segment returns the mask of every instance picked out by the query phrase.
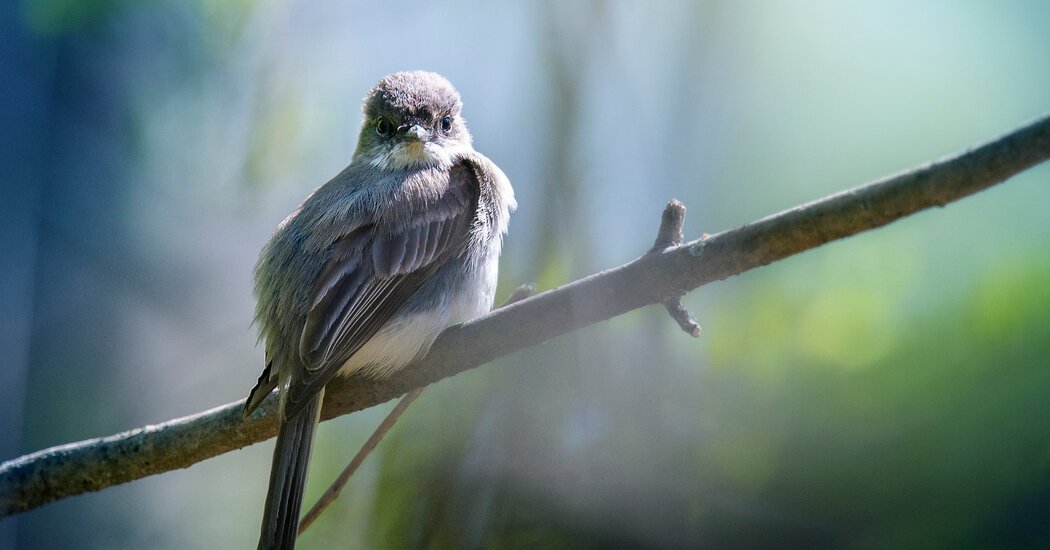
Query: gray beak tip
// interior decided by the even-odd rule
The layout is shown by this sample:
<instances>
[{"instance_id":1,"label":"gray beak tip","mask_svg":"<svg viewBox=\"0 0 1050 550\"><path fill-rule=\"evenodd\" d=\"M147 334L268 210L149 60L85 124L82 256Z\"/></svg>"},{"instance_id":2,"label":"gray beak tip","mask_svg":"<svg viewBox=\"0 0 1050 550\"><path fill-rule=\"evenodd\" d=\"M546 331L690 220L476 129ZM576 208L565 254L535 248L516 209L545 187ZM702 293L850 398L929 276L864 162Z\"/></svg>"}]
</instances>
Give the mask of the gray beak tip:
<instances>
[{"instance_id":1,"label":"gray beak tip","mask_svg":"<svg viewBox=\"0 0 1050 550\"><path fill-rule=\"evenodd\" d=\"M415 124L404 131L404 136L408 139L415 141L422 141L428 139L431 132L419 124Z\"/></svg>"}]
</instances>

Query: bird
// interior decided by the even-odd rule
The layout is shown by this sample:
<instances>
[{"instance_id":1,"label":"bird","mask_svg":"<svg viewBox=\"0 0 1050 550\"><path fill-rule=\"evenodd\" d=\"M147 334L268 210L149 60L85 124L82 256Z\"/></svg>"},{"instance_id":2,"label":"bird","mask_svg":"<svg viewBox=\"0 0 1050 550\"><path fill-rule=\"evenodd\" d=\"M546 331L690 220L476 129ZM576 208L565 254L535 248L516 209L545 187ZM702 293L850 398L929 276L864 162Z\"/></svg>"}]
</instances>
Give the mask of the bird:
<instances>
[{"instance_id":1,"label":"bird","mask_svg":"<svg viewBox=\"0 0 1050 550\"><path fill-rule=\"evenodd\" d=\"M249 417L275 388L278 392L278 428L258 548L294 548L312 444L327 384L336 376L388 377L424 355L444 328L476 318L491 309L496 288L499 257L511 214L517 206L509 179L495 163L474 150L471 135L461 114L462 97L445 77L431 71L403 71L384 76L369 91L362 106L363 120L350 165L312 193L278 226L262 249L254 272L255 318L265 350L265 368L245 401L244 415Z\"/></svg>"}]
</instances>

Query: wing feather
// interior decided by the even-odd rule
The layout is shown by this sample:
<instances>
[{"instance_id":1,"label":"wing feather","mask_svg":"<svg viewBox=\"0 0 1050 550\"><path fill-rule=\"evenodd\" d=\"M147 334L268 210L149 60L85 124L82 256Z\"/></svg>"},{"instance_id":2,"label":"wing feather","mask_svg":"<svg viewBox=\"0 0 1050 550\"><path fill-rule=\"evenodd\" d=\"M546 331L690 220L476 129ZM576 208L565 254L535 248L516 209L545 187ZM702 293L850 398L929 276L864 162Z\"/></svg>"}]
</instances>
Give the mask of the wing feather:
<instances>
[{"instance_id":1,"label":"wing feather","mask_svg":"<svg viewBox=\"0 0 1050 550\"><path fill-rule=\"evenodd\" d=\"M468 166L458 165L451 170L447 187L441 196L428 204L421 199L397 220L378 220L370 225L358 226L331 245L329 259L322 269L313 293L314 298L300 338L299 355L304 368L289 382L285 414L293 414L330 380L341 367L404 306L422 283L447 262L461 254L469 242L480 193L476 176Z\"/></svg>"}]
</instances>

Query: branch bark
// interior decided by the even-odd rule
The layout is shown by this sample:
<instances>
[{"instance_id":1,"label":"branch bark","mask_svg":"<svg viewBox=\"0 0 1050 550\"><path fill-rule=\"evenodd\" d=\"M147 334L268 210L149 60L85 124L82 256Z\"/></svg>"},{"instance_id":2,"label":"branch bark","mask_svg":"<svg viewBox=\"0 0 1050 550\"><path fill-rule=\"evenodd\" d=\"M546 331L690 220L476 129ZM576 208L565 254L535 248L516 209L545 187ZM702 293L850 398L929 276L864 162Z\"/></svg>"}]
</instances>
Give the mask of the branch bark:
<instances>
[{"instance_id":1,"label":"branch bark","mask_svg":"<svg viewBox=\"0 0 1050 550\"><path fill-rule=\"evenodd\" d=\"M731 230L645 254L635 260L502 308L470 323L450 328L440 337L426 358L384 381L336 380L328 385L322 417L326 419L370 407L507 354L646 305L664 303L702 285L750 270L838 239L881 226L924 209L943 205L983 190L1050 158L1050 116L1044 116L982 145L935 162L775 214ZM109 436L46 449L0 464L0 517L31 509L51 501L179 468L274 436L276 401L273 394L248 420L241 420L242 400L194 415Z\"/></svg>"}]
</instances>

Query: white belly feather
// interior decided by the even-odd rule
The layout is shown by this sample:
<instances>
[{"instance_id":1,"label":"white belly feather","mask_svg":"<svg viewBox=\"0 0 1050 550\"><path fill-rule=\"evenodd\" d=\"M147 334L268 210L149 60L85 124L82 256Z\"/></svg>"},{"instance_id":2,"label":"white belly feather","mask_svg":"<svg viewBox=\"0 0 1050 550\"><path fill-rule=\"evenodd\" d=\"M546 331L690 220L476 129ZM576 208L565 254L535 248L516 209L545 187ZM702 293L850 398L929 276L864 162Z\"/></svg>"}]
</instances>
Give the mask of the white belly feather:
<instances>
[{"instance_id":1,"label":"white belly feather","mask_svg":"<svg viewBox=\"0 0 1050 550\"><path fill-rule=\"evenodd\" d=\"M345 376L360 374L370 378L383 378L391 375L426 353L440 333L450 326L474 319L490 310L496 287L498 270L498 254L494 254L473 273L472 281L462 281L461 290L456 296L452 296L444 306L407 315L397 316L380 330L339 369L338 375Z\"/></svg>"}]
</instances>

